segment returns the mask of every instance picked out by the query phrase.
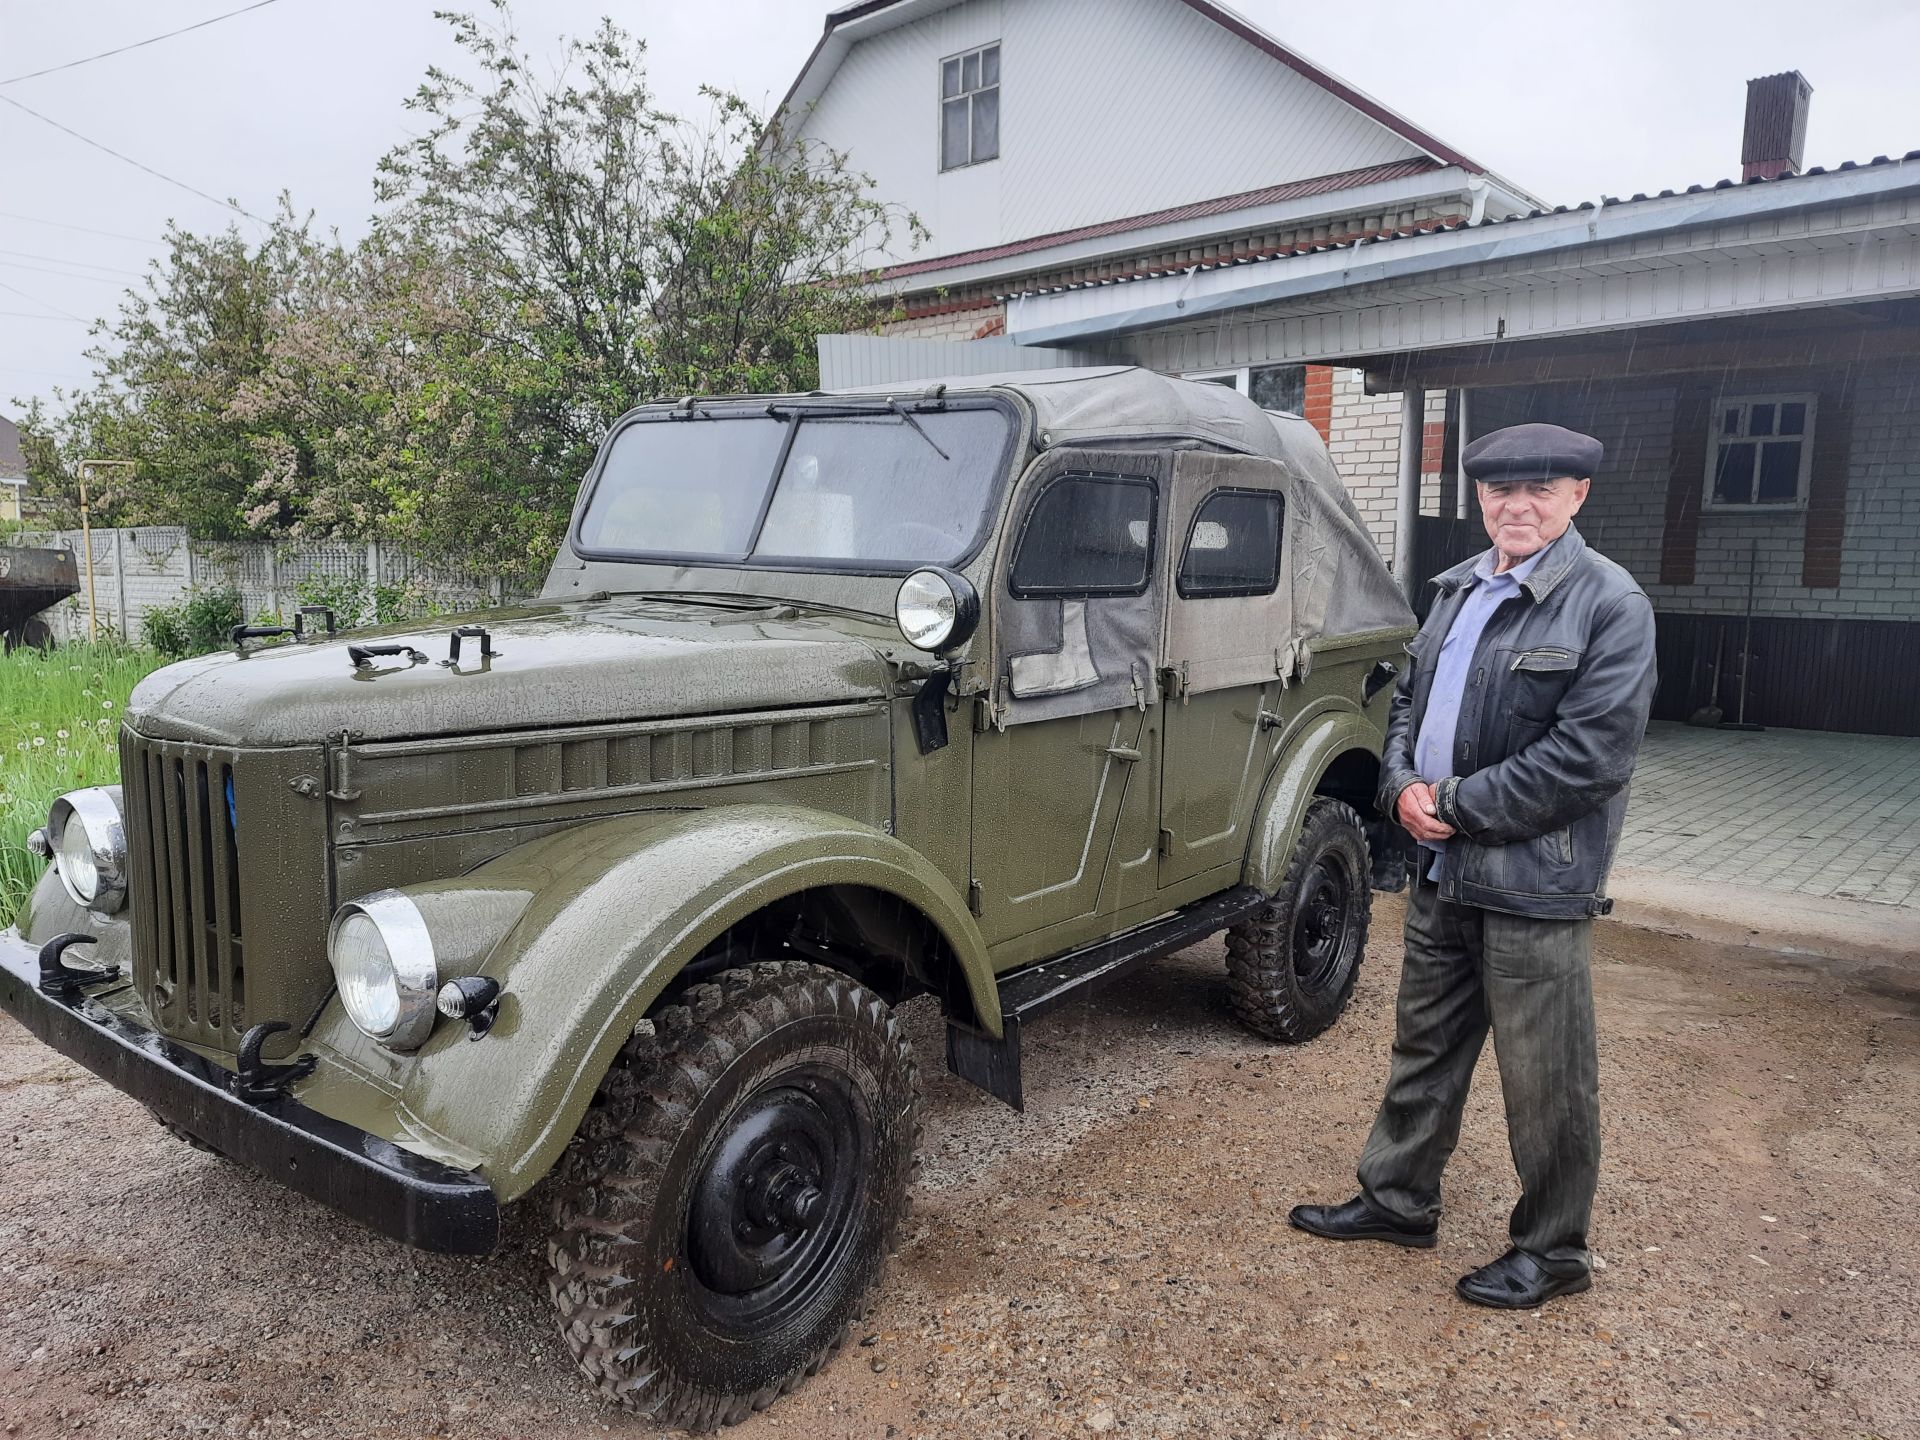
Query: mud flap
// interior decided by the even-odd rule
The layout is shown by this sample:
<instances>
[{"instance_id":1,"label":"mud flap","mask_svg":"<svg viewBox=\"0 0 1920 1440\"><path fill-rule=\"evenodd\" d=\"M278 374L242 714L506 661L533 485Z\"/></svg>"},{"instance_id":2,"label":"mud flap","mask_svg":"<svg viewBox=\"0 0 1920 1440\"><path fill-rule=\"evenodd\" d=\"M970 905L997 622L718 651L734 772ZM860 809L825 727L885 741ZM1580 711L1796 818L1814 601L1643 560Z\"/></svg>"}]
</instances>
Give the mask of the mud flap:
<instances>
[{"instance_id":1,"label":"mud flap","mask_svg":"<svg viewBox=\"0 0 1920 1440\"><path fill-rule=\"evenodd\" d=\"M952 1073L986 1091L1018 1111L1024 1112L1021 1066L1021 1028L1017 1021L1009 1019L1005 1025L1003 1039L997 1040L979 1031L949 1022L947 1029L947 1061Z\"/></svg>"}]
</instances>

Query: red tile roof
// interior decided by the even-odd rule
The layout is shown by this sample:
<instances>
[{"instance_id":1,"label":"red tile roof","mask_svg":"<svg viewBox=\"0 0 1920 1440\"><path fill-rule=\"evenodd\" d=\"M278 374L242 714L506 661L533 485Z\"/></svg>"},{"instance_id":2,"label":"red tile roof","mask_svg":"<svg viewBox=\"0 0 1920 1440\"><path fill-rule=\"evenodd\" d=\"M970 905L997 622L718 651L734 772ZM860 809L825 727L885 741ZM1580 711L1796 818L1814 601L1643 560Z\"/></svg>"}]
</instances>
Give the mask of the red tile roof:
<instances>
[{"instance_id":1,"label":"red tile roof","mask_svg":"<svg viewBox=\"0 0 1920 1440\"><path fill-rule=\"evenodd\" d=\"M881 279L891 280L1003 259L1091 239L1124 234L1143 229L1233 213L1291 199L1304 198L1422 174L1446 167L1429 157L1420 157L1351 171L1299 180L1131 217L1112 220L966 252L908 262L882 269Z\"/></svg>"}]
</instances>

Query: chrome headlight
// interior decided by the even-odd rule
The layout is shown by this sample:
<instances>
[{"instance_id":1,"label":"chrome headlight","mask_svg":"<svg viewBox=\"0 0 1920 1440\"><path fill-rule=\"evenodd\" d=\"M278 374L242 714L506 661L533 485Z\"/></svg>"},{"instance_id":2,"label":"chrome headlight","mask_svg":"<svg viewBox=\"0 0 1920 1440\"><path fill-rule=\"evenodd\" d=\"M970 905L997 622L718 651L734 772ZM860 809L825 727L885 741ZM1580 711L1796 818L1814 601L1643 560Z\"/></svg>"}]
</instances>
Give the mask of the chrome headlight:
<instances>
[{"instance_id":1,"label":"chrome headlight","mask_svg":"<svg viewBox=\"0 0 1920 1440\"><path fill-rule=\"evenodd\" d=\"M366 1035L396 1051L411 1051L424 1043L434 1024L438 974L432 939L422 915L411 899L392 889L369 894L340 908L329 925L328 955L348 1018Z\"/></svg>"},{"instance_id":2,"label":"chrome headlight","mask_svg":"<svg viewBox=\"0 0 1920 1440\"><path fill-rule=\"evenodd\" d=\"M941 568L927 567L908 575L896 594L896 621L904 638L917 649L939 653L964 645L977 626L980 610L979 597L965 577Z\"/></svg>"},{"instance_id":3,"label":"chrome headlight","mask_svg":"<svg viewBox=\"0 0 1920 1440\"><path fill-rule=\"evenodd\" d=\"M126 899L127 851L124 825L118 803L106 789L90 788L62 794L51 807L45 838L54 866L66 891L75 902L103 915L117 912Z\"/></svg>"}]
</instances>

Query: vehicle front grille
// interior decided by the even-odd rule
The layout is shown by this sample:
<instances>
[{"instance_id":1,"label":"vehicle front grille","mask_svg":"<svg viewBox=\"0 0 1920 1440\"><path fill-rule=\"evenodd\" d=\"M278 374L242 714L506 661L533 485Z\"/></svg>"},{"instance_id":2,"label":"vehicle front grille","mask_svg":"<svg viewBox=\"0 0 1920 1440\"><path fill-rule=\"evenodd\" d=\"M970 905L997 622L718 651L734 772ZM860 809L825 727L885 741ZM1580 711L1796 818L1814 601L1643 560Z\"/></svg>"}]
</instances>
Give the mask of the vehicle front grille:
<instances>
[{"instance_id":1,"label":"vehicle front grille","mask_svg":"<svg viewBox=\"0 0 1920 1440\"><path fill-rule=\"evenodd\" d=\"M162 1029L171 1035L231 1050L248 1025L246 953L242 924L240 863L233 802L234 752L200 745L150 740L128 729L121 736L123 802L127 830L135 983Z\"/></svg>"}]
</instances>

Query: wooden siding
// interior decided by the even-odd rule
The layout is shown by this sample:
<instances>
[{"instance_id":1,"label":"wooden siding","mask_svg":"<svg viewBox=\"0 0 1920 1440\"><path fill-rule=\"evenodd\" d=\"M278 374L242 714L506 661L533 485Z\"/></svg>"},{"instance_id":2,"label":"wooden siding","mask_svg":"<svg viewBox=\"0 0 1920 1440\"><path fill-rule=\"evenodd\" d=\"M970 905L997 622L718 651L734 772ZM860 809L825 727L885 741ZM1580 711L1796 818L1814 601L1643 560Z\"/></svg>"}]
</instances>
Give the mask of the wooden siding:
<instances>
[{"instance_id":1,"label":"wooden siding","mask_svg":"<svg viewBox=\"0 0 1920 1440\"><path fill-rule=\"evenodd\" d=\"M1179 0L970 0L854 44L801 129L806 137L848 152L854 167L874 177L876 194L917 214L933 235L932 245L883 257L894 262L962 252L1275 185L1417 157L1419 148ZM938 63L941 58L997 40L1002 46L1001 159L942 173L938 161Z\"/></svg>"}]
</instances>

